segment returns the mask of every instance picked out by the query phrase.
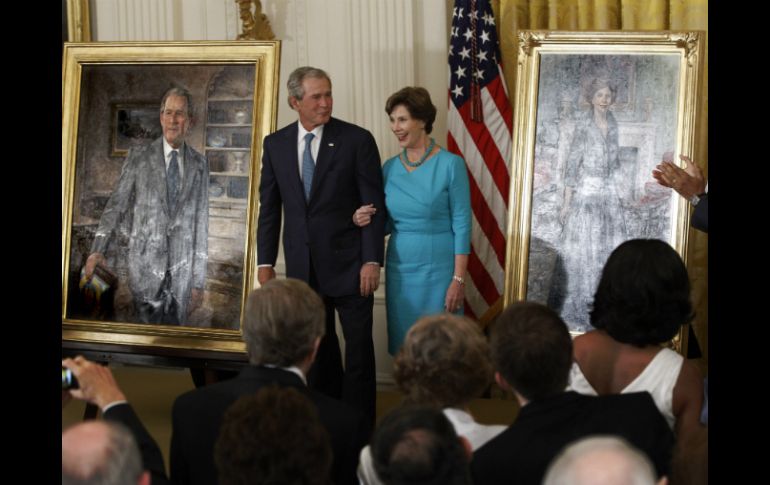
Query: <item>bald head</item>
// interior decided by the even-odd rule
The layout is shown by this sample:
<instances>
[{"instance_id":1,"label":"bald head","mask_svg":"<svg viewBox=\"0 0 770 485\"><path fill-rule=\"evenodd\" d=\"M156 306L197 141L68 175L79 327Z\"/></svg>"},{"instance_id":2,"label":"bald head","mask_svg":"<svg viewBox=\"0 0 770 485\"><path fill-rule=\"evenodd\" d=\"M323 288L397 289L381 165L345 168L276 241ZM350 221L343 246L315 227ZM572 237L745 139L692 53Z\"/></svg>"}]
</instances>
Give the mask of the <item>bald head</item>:
<instances>
[{"instance_id":1,"label":"bald head","mask_svg":"<svg viewBox=\"0 0 770 485\"><path fill-rule=\"evenodd\" d=\"M137 445L131 433L122 425L103 421L88 421L70 427L62 433L62 485L69 485L136 485L147 475L143 473L143 466Z\"/></svg>"},{"instance_id":2,"label":"bald head","mask_svg":"<svg viewBox=\"0 0 770 485\"><path fill-rule=\"evenodd\" d=\"M619 438L607 436L605 437L593 437L580 440L568 446L550 465L545 477L543 485L652 485L666 483L665 477L657 483L655 470L648 458L625 441Z\"/></svg>"}]
</instances>

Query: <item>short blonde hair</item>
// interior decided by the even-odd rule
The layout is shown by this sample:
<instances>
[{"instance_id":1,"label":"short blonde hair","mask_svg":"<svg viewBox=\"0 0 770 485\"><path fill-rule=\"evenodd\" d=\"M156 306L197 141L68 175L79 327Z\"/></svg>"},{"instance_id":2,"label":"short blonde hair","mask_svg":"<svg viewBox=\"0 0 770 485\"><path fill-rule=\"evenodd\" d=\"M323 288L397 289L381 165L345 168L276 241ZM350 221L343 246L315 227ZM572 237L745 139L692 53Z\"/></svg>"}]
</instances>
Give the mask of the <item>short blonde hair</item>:
<instances>
[{"instance_id":1,"label":"short blonde hair","mask_svg":"<svg viewBox=\"0 0 770 485\"><path fill-rule=\"evenodd\" d=\"M489 346L486 339L475 322L465 317L447 313L420 318L408 332L403 345L395 360L394 369L395 379L399 387L406 395L407 401L412 403L432 405L440 407L459 407L480 396L491 382L492 370Z\"/></svg>"}]
</instances>

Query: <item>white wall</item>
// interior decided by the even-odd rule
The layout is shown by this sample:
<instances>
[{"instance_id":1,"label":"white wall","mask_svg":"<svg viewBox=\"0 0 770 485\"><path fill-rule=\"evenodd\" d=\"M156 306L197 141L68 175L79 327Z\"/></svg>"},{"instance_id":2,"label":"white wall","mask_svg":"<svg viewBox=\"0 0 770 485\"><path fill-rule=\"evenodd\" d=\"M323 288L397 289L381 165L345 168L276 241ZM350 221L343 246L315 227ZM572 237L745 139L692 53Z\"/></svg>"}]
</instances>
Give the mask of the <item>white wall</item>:
<instances>
[{"instance_id":1,"label":"white wall","mask_svg":"<svg viewBox=\"0 0 770 485\"><path fill-rule=\"evenodd\" d=\"M446 108L448 84L447 61L448 43L447 0L262 0L263 13L267 15L277 39L282 40L278 121L279 127L296 120L296 113L288 107L284 85L291 71L299 66L310 65L323 68L333 78L334 116L363 126L373 133L384 161L399 149L388 125L383 105L388 96L403 86L420 85L429 90L439 111L433 133L438 143L446 144ZM238 8L233 0L91 0L92 33L94 41L155 40L234 40L240 31ZM392 360L387 351L387 342L383 283L375 296L374 335L378 383L382 388L392 384ZM280 274L283 266L280 262L277 268Z\"/></svg>"}]
</instances>

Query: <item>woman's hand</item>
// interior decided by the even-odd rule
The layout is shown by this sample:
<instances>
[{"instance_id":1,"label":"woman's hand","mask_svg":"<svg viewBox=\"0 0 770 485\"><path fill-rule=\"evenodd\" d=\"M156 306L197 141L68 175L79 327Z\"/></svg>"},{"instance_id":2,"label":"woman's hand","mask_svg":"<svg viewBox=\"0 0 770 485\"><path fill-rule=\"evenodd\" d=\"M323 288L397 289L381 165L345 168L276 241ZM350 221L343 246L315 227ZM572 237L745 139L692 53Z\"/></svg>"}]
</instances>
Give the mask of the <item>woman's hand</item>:
<instances>
[{"instance_id":1,"label":"woman's hand","mask_svg":"<svg viewBox=\"0 0 770 485\"><path fill-rule=\"evenodd\" d=\"M447 290L445 300L445 307L446 311L453 313L462 308L464 297L464 285L453 279L450 284Z\"/></svg>"},{"instance_id":2,"label":"woman's hand","mask_svg":"<svg viewBox=\"0 0 770 485\"><path fill-rule=\"evenodd\" d=\"M373 204L367 204L369 205L364 205L357 209L353 215L352 219L354 224L359 227L363 227L369 224L372 218L377 211Z\"/></svg>"}]
</instances>

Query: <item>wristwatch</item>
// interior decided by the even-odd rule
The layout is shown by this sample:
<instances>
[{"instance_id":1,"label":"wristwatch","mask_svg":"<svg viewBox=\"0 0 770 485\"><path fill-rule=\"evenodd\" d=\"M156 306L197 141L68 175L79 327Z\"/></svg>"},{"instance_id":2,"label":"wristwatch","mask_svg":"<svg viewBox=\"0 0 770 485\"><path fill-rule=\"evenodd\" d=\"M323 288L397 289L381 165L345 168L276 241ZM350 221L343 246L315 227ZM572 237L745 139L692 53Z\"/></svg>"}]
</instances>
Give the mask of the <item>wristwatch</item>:
<instances>
[{"instance_id":1,"label":"wristwatch","mask_svg":"<svg viewBox=\"0 0 770 485\"><path fill-rule=\"evenodd\" d=\"M692 206L698 206L696 205L700 202L700 198L706 195L706 193L701 193L703 194L693 195L688 199Z\"/></svg>"},{"instance_id":2,"label":"wristwatch","mask_svg":"<svg viewBox=\"0 0 770 485\"><path fill-rule=\"evenodd\" d=\"M460 285L464 285L464 278L461 277L457 275L453 275L452 279L455 281L457 281Z\"/></svg>"}]
</instances>

